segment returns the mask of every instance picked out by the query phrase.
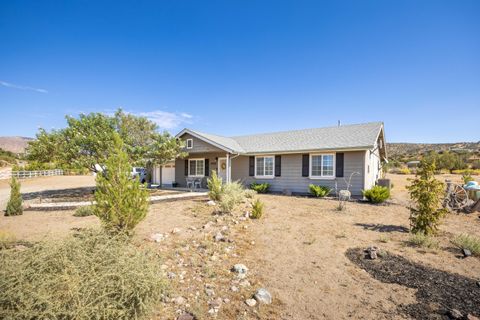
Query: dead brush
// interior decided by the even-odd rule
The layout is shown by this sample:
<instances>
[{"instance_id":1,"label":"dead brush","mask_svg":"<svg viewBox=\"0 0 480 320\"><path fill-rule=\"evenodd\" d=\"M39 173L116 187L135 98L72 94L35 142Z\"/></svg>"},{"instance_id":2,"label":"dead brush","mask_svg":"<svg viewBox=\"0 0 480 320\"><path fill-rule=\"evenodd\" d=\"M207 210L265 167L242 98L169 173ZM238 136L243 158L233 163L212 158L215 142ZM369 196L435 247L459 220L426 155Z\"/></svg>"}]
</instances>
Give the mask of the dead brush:
<instances>
[{"instance_id":1,"label":"dead brush","mask_svg":"<svg viewBox=\"0 0 480 320\"><path fill-rule=\"evenodd\" d=\"M160 266L161 264L152 252L140 249L132 244L127 237L120 235L113 237L107 235L103 232L88 230L60 241L45 240L36 244L32 247L21 251L15 250L0 250L0 318L5 319L140 319L146 317L165 291L166 287Z\"/></svg>"}]
</instances>

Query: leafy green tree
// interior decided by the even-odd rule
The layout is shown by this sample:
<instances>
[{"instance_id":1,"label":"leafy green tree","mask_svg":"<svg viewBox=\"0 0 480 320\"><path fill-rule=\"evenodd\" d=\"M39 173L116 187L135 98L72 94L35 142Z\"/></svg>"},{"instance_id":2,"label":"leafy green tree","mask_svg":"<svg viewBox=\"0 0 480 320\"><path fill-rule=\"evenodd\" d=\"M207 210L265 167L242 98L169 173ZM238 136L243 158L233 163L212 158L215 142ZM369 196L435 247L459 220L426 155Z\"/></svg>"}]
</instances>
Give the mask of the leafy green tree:
<instances>
[{"instance_id":1,"label":"leafy green tree","mask_svg":"<svg viewBox=\"0 0 480 320\"><path fill-rule=\"evenodd\" d=\"M10 198L7 204L6 210L5 212L5 216L9 216L20 215L23 213L22 201L22 197L20 191L20 184L16 178L12 177L12 179L10 183L11 190L10 194Z\"/></svg>"},{"instance_id":2,"label":"leafy green tree","mask_svg":"<svg viewBox=\"0 0 480 320\"><path fill-rule=\"evenodd\" d=\"M435 163L425 160L422 160L417 172L415 179L411 179L412 183L407 188L411 198L415 204L415 206L410 207L410 220L412 233L419 233L428 236L433 235L438 231L438 227L440 220L448 211L441 206L442 196L444 193L444 184L436 179L434 175L435 171Z\"/></svg>"},{"instance_id":3,"label":"leafy green tree","mask_svg":"<svg viewBox=\"0 0 480 320\"><path fill-rule=\"evenodd\" d=\"M118 134L114 135L112 152L106 162L106 170L101 174L97 174L96 185L94 213L100 219L105 229L111 232L131 232L136 225L145 218L148 210L148 191L141 186L140 182L136 179L132 179L130 174L131 168L128 156L124 149L124 145Z\"/></svg>"}]
</instances>

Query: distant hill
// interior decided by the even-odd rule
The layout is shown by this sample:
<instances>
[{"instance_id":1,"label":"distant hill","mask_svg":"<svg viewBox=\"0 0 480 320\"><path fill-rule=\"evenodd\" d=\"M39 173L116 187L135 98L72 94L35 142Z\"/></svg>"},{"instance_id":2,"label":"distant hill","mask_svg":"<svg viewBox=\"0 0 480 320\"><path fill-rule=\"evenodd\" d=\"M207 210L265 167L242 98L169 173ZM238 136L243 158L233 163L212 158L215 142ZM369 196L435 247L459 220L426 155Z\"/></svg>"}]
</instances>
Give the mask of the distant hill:
<instances>
[{"instance_id":1,"label":"distant hill","mask_svg":"<svg viewBox=\"0 0 480 320\"><path fill-rule=\"evenodd\" d=\"M440 152L441 151L460 151L480 152L480 141L478 142L469 142L447 143L430 144L422 143L388 143L387 148L388 156L392 158L407 156L411 156L423 154L432 151Z\"/></svg>"},{"instance_id":2,"label":"distant hill","mask_svg":"<svg viewBox=\"0 0 480 320\"><path fill-rule=\"evenodd\" d=\"M34 139L26 137L20 137L17 136L13 137L0 137L0 148L4 150L12 152L17 154L20 153L24 153L26 148L29 141L34 140Z\"/></svg>"}]
</instances>

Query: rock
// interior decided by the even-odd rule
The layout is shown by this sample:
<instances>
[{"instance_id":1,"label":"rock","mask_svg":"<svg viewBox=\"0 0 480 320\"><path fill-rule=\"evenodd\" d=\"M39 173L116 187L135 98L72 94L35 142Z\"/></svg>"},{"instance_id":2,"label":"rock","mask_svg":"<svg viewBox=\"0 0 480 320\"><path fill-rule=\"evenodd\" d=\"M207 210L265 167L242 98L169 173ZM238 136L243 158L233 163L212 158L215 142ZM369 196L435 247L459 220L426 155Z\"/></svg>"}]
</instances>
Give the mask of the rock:
<instances>
[{"instance_id":1,"label":"rock","mask_svg":"<svg viewBox=\"0 0 480 320\"><path fill-rule=\"evenodd\" d=\"M257 291L254 295L255 300L259 302L260 303L267 304L271 304L272 302L272 297L268 290L264 289L266 288L261 288L257 290Z\"/></svg>"},{"instance_id":2,"label":"rock","mask_svg":"<svg viewBox=\"0 0 480 320\"><path fill-rule=\"evenodd\" d=\"M244 280L240 282L239 285L243 287L247 287L251 285L249 281L248 280Z\"/></svg>"},{"instance_id":3,"label":"rock","mask_svg":"<svg viewBox=\"0 0 480 320\"><path fill-rule=\"evenodd\" d=\"M470 250L464 248L463 250L462 248L462 252L465 258L468 257L470 257L472 254Z\"/></svg>"},{"instance_id":4,"label":"rock","mask_svg":"<svg viewBox=\"0 0 480 320\"><path fill-rule=\"evenodd\" d=\"M177 320L195 320L195 318L192 314L188 313L184 313L178 317Z\"/></svg>"},{"instance_id":5,"label":"rock","mask_svg":"<svg viewBox=\"0 0 480 320\"><path fill-rule=\"evenodd\" d=\"M169 272L168 271L167 276L169 279L173 279L176 278L176 274L173 272Z\"/></svg>"},{"instance_id":6,"label":"rock","mask_svg":"<svg viewBox=\"0 0 480 320\"><path fill-rule=\"evenodd\" d=\"M214 235L214 240L218 242L219 241L225 241L225 238L221 232L217 232L215 236Z\"/></svg>"},{"instance_id":7,"label":"rock","mask_svg":"<svg viewBox=\"0 0 480 320\"><path fill-rule=\"evenodd\" d=\"M380 250L375 246L370 246L370 247L365 250L365 251L367 254L367 258L373 260L377 259L377 252Z\"/></svg>"},{"instance_id":8,"label":"rock","mask_svg":"<svg viewBox=\"0 0 480 320\"><path fill-rule=\"evenodd\" d=\"M157 242L157 243L162 241L166 238L163 234L159 233L153 233L155 234L151 234L149 238L150 241Z\"/></svg>"},{"instance_id":9,"label":"rock","mask_svg":"<svg viewBox=\"0 0 480 320\"><path fill-rule=\"evenodd\" d=\"M185 303L185 298L184 298L180 296L178 297L177 297L174 299L173 300L174 303L178 305L181 305Z\"/></svg>"},{"instance_id":10,"label":"rock","mask_svg":"<svg viewBox=\"0 0 480 320\"><path fill-rule=\"evenodd\" d=\"M231 286L230 290L231 288L231 291L236 292L240 291L239 290L238 287L234 286Z\"/></svg>"},{"instance_id":11,"label":"rock","mask_svg":"<svg viewBox=\"0 0 480 320\"><path fill-rule=\"evenodd\" d=\"M257 301L254 299L247 299L245 302L248 306L253 307L256 305Z\"/></svg>"},{"instance_id":12,"label":"rock","mask_svg":"<svg viewBox=\"0 0 480 320\"><path fill-rule=\"evenodd\" d=\"M480 286L480 281L477 281L476 283L479 288Z\"/></svg>"},{"instance_id":13,"label":"rock","mask_svg":"<svg viewBox=\"0 0 480 320\"><path fill-rule=\"evenodd\" d=\"M180 232L181 230L182 229L176 227L174 228L173 228L171 232L172 234L176 234Z\"/></svg>"},{"instance_id":14,"label":"rock","mask_svg":"<svg viewBox=\"0 0 480 320\"><path fill-rule=\"evenodd\" d=\"M207 203L207 205L211 206L215 206L216 204L216 202L212 200L209 200Z\"/></svg>"},{"instance_id":15,"label":"rock","mask_svg":"<svg viewBox=\"0 0 480 320\"><path fill-rule=\"evenodd\" d=\"M193 231L194 231L198 229L194 226L190 226L189 229Z\"/></svg>"},{"instance_id":16,"label":"rock","mask_svg":"<svg viewBox=\"0 0 480 320\"><path fill-rule=\"evenodd\" d=\"M224 297L223 302L226 304L230 303L230 299L226 298L225 299Z\"/></svg>"},{"instance_id":17,"label":"rock","mask_svg":"<svg viewBox=\"0 0 480 320\"><path fill-rule=\"evenodd\" d=\"M450 309L449 311L448 309L447 316L451 319L461 319L463 316L461 312L459 310L455 309Z\"/></svg>"},{"instance_id":18,"label":"rock","mask_svg":"<svg viewBox=\"0 0 480 320\"><path fill-rule=\"evenodd\" d=\"M465 317L466 320L479 320L479 318L473 315L469 314L468 313Z\"/></svg>"},{"instance_id":19,"label":"rock","mask_svg":"<svg viewBox=\"0 0 480 320\"><path fill-rule=\"evenodd\" d=\"M248 269L245 265L241 264L237 264L233 266L232 271L233 271L237 274L237 278L242 279L246 277L248 270Z\"/></svg>"},{"instance_id":20,"label":"rock","mask_svg":"<svg viewBox=\"0 0 480 320\"><path fill-rule=\"evenodd\" d=\"M205 289L205 294L208 296L214 296L215 294L214 290L210 288L206 288L208 289Z\"/></svg>"}]
</instances>

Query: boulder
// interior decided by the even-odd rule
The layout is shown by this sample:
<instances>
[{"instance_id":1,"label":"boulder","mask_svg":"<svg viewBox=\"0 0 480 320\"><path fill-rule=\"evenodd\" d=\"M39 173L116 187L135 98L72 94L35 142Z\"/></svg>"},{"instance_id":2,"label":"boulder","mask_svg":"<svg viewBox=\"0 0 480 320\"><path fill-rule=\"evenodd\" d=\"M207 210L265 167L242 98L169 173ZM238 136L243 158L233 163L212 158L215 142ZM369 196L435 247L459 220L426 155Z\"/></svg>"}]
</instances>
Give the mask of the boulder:
<instances>
[{"instance_id":1,"label":"boulder","mask_svg":"<svg viewBox=\"0 0 480 320\"><path fill-rule=\"evenodd\" d=\"M253 307L257 304L257 301L254 299L247 299L245 302L248 306Z\"/></svg>"},{"instance_id":2,"label":"boulder","mask_svg":"<svg viewBox=\"0 0 480 320\"><path fill-rule=\"evenodd\" d=\"M447 315L449 318L450 319L462 319L463 317L463 315L459 310L455 309L450 309L449 311L448 309Z\"/></svg>"},{"instance_id":3,"label":"boulder","mask_svg":"<svg viewBox=\"0 0 480 320\"><path fill-rule=\"evenodd\" d=\"M255 300L260 303L267 304L271 304L272 302L272 297L268 290L264 288L261 288L257 290L257 291L254 295Z\"/></svg>"},{"instance_id":4,"label":"boulder","mask_svg":"<svg viewBox=\"0 0 480 320\"><path fill-rule=\"evenodd\" d=\"M210 199L207 203L207 205L211 206L215 206L216 205L215 201L211 200Z\"/></svg>"},{"instance_id":5,"label":"boulder","mask_svg":"<svg viewBox=\"0 0 480 320\"><path fill-rule=\"evenodd\" d=\"M465 258L468 257L470 257L472 254L470 250L464 248L463 250L462 248L462 252Z\"/></svg>"}]
</instances>

